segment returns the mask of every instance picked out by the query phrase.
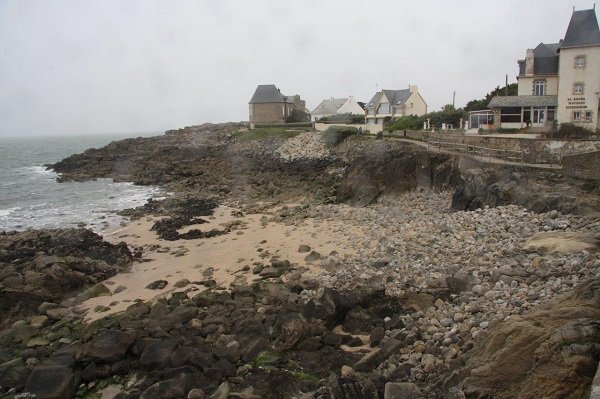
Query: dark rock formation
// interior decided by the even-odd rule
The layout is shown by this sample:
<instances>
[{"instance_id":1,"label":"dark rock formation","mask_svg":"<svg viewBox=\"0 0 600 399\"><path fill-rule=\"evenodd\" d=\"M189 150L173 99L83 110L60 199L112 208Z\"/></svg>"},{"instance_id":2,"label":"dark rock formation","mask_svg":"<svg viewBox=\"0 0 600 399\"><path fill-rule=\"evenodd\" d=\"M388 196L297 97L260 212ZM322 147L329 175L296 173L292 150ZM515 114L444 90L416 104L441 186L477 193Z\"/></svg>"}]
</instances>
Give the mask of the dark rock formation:
<instances>
[{"instance_id":1,"label":"dark rock formation","mask_svg":"<svg viewBox=\"0 0 600 399\"><path fill-rule=\"evenodd\" d=\"M569 173L574 166L565 165L565 171L558 172L504 165L490 165L455 155L432 153L422 147L391 140L360 140L353 136L333 147L326 157L282 159L277 156L277 151L285 139L277 137L251 141L243 141L242 124L207 124L168 132L162 136L124 140L112 143L100 149L90 149L81 154L75 154L49 167L60 173L60 181L92 179L102 177L131 181L135 183L160 185L179 194L200 193L207 197L236 199L248 205L255 201L267 199L273 201L309 196L318 203L339 201L361 206L374 202L380 195L398 193L418 189L454 190L453 207L461 210L510 204L517 204L538 212L555 209L565 213L588 214L600 208L600 186L596 174ZM145 212L173 214L151 202L141 210L124 212L134 216ZM162 233L165 239L176 239L177 235L171 227ZM188 238L203 238L208 232L192 231ZM177 219L164 224L181 225Z\"/></svg>"},{"instance_id":2,"label":"dark rock formation","mask_svg":"<svg viewBox=\"0 0 600 399\"><path fill-rule=\"evenodd\" d=\"M121 270L125 270L130 264L132 256L125 243L114 245L102 240L102 237L89 230L81 229L55 229L53 230L28 230L21 232L0 232L0 325L5 324L16 316L31 313L43 302L59 302L85 287L95 284L112 276Z\"/></svg>"},{"instance_id":3,"label":"dark rock formation","mask_svg":"<svg viewBox=\"0 0 600 399\"><path fill-rule=\"evenodd\" d=\"M431 154L421 148L407 144L379 142L374 142L368 151L351 161L338 192L338 201L345 202L358 206L364 206L370 204L382 194L402 193L420 188L427 189L450 189L457 176L457 171L453 164L453 157L442 154Z\"/></svg>"},{"instance_id":4,"label":"dark rock formation","mask_svg":"<svg viewBox=\"0 0 600 399\"><path fill-rule=\"evenodd\" d=\"M453 209L472 210L488 205L492 207L514 204L519 205L536 212L547 212L551 210L557 210L563 213L589 214L597 213L600 208L600 182L596 180L588 180L570 176L556 172L550 172L506 166L496 165L486 167L474 168L464 171L456 182L452 203Z\"/></svg>"}]
</instances>

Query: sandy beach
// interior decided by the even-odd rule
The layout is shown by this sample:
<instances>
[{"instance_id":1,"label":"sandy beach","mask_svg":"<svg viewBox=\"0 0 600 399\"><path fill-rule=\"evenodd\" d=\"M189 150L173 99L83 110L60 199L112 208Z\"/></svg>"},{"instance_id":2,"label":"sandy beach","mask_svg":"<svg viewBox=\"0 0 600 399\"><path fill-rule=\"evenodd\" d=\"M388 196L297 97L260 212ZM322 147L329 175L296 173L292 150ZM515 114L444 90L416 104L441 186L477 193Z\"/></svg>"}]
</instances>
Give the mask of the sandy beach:
<instances>
[{"instance_id":1,"label":"sandy beach","mask_svg":"<svg viewBox=\"0 0 600 399\"><path fill-rule=\"evenodd\" d=\"M86 320L92 321L112 313L123 311L136 300L148 301L175 292L186 291L191 297L208 288L201 283L213 279L217 286L227 290L233 281L248 282L262 278L253 272L257 263L268 266L272 258L289 261L294 269L301 271L303 278L314 277L324 271L325 264L342 261L357 254L358 248L350 244L351 238L362 235L360 227L338 220L324 220L308 218L291 226L272 220L277 207L258 214L245 214L241 216L237 209L220 205L211 217L204 218L210 223L188 226L178 231L182 233L195 227L205 231L230 227L231 233L206 239L168 241L160 239L151 229L157 218L149 217L133 221L121 228L104 236L107 241L115 243L123 241L131 248L142 248L142 258L134 262L129 272L118 274L104 282L112 294L91 298L79 306L87 310ZM148 289L148 285L159 280L164 280L169 283L162 289ZM320 259L313 261L304 260L312 250L321 254ZM301 245L310 246L310 252L298 252ZM340 205L340 212L351 212L352 208Z\"/></svg>"}]
</instances>

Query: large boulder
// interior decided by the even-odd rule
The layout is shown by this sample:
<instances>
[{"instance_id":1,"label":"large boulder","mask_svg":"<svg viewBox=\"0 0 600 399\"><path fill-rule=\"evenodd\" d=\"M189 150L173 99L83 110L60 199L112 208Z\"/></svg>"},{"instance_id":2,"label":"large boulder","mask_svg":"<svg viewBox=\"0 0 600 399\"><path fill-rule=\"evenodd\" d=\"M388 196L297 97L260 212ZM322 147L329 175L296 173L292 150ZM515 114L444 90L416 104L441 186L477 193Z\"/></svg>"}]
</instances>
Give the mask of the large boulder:
<instances>
[{"instance_id":1,"label":"large boulder","mask_svg":"<svg viewBox=\"0 0 600 399\"><path fill-rule=\"evenodd\" d=\"M79 379L77 374L73 370L75 366L75 347L63 347L56 350L50 357L34 366L26 381L23 391L32 395L36 398L43 399L69 399L73 397Z\"/></svg>"},{"instance_id":2,"label":"large boulder","mask_svg":"<svg viewBox=\"0 0 600 399\"><path fill-rule=\"evenodd\" d=\"M114 362L123 358L128 350L134 342L137 334L133 331L129 332L124 332L117 330L105 330L100 333L90 341L83 346L82 357L91 359L95 361L110 362Z\"/></svg>"},{"instance_id":3,"label":"large boulder","mask_svg":"<svg viewBox=\"0 0 600 399\"><path fill-rule=\"evenodd\" d=\"M477 344L472 356L463 370L468 376L463 382L463 388L468 397L483 397L492 395L496 398L548 398L581 397L593 379L600 356L597 349L597 338L600 334L600 326L597 321L600 316L600 278L595 278L579 285L573 292L561 295L523 316L514 316L504 321L491 330L488 336Z\"/></svg>"},{"instance_id":4,"label":"large boulder","mask_svg":"<svg viewBox=\"0 0 600 399\"><path fill-rule=\"evenodd\" d=\"M24 386L26 381L29 374L29 370L24 361L20 358L17 358L0 365L0 386L7 388L11 388L20 389Z\"/></svg>"},{"instance_id":5,"label":"large boulder","mask_svg":"<svg viewBox=\"0 0 600 399\"><path fill-rule=\"evenodd\" d=\"M144 350L140 358L140 365L148 369L162 369L170 366L171 361L171 357L179 342L175 339L169 339L154 342L148 345Z\"/></svg>"}]
</instances>

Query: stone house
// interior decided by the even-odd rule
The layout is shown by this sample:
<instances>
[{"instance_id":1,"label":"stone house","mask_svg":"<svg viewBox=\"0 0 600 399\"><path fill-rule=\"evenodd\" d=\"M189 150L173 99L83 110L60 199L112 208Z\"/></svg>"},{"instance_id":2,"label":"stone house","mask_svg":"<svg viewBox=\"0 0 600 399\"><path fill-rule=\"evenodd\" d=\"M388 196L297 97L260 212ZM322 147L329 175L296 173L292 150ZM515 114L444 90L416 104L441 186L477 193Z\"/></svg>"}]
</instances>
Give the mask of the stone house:
<instances>
[{"instance_id":1,"label":"stone house","mask_svg":"<svg viewBox=\"0 0 600 399\"><path fill-rule=\"evenodd\" d=\"M487 106L493 111L494 128L524 128L530 126L536 128L547 128L556 123L573 123L591 130L600 128L599 114L600 76L600 33L595 8L590 10L573 11L564 39L556 43L541 43L534 49L527 49L525 59L519 60L518 91L518 96L495 96Z\"/></svg>"},{"instance_id":2,"label":"stone house","mask_svg":"<svg viewBox=\"0 0 600 399\"><path fill-rule=\"evenodd\" d=\"M351 114L358 115L364 115L364 110L361 105L356 102L352 96L347 97L349 98L332 98L323 100L311 113L311 118L314 122L321 118L337 115Z\"/></svg>"},{"instance_id":3,"label":"stone house","mask_svg":"<svg viewBox=\"0 0 600 399\"><path fill-rule=\"evenodd\" d=\"M427 113L427 105L423 98L418 91L418 87L410 84L408 89L396 90L382 90L376 93L371 100L367 103L365 113L366 123L371 125L378 124L382 124L385 117L396 118L411 115L421 116Z\"/></svg>"},{"instance_id":4,"label":"stone house","mask_svg":"<svg viewBox=\"0 0 600 399\"><path fill-rule=\"evenodd\" d=\"M267 85L258 85L249 103L249 121L252 129L256 123L285 123L287 117L296 109L308 113L306 108L305 101L301 99L299 95L287 96L283 94L274 84Z\"/></svg>"}]
</instances>

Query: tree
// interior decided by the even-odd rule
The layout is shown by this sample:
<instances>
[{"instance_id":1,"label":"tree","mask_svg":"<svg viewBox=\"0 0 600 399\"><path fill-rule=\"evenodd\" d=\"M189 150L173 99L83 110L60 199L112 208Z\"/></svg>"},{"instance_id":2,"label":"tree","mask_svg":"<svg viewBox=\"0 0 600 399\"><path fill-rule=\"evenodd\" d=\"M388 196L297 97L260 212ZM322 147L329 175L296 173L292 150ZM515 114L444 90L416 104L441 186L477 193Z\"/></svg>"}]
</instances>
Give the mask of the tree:
<instances>
[{"instance_id":1,"label":"tree","mask_svg":"<svg viewBox=\"0 0 600 399\"><path fill-rule=\"evenodd\" d=\"M466 112L487 109L487 105L493 97L498 96L505 96L508 88L508 95L513 96L518 94L518 83L512 83L507 86L500 88L498 85L495 89L488 93L486 95L483 99L476 99L469 101L466 105L464 109Z\"/></svg>"},{"instance_id":2,"label":"tree","mask_svg":"<svg viewBox=\"0 0 600 399\"><path fill-rule=\"evenodd\" d=\"M466 119L466 113L462 108L456 109L452 104L448 104L443 107L441 111L433 112L427 114L422 117L426 122L428 118L431 126L437 128L441 128L443 123L453 125L454 128L459 128L461 118Z\"/></svg>"},{"instance_id":3,"label":"tree","mask_svg":"<svg viewBox=\"0 0 600 399\"><path fill-rule=\"evenodd\" d=\"M306 122L310 121L310 115L307 113L301 110L295 109L293 109L290 114L286 119L285 122L288 123L302 122Z\"/></svg>"}]
</instances>

